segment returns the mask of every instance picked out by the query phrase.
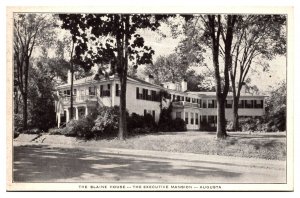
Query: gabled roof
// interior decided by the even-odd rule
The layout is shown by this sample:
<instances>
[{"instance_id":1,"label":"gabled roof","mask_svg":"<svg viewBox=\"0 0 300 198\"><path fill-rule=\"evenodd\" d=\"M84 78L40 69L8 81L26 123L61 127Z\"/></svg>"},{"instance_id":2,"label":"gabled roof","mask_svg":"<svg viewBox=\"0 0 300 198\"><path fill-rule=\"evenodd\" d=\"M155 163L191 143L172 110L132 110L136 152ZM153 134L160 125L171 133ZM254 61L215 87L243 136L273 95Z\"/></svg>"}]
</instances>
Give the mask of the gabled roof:
<instances>
[{"instance_id":1,"label":"gabled roof","mask_svg":"<svg viewBox=\"0 0 300 198\"><path fill-rule=\"evenodd\" d=\"M129 76L128 75L127 80L135 82L137 82L150 86L148 85L153 86L154 86L158 88L163 88L161 86L156 84L152 83L146 81L135 77Z\"/></svg>"}]
</instances>

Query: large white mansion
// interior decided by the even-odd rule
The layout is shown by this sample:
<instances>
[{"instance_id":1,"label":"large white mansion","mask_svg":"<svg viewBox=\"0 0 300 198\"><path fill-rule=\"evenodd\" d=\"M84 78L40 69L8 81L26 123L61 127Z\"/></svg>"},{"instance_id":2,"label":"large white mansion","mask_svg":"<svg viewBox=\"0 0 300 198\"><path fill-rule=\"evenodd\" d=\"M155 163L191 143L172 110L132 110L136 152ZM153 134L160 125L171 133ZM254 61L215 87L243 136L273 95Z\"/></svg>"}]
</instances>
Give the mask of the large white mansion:
<instances>
[{"instance_id":1,"label":"large white mansion","mask_svg":"<svg viewBox=\"0 0 300 198\"><path fill-rule=\"evenodd\" d=\"M181 118L186 121L187 130L196 130L200 128L200 123L204 121L214 126L217 120L217 113L216 92L192 92L187 90L187 81L177 82L179 83L168 82L158 85L154 83L153 78L148 77L144 80L128 77L127 83L126 106L130 114L135 113L142 115L148 113L152 115L157 123L158 122L161 109L161 103L165 108L172 102L172 118ZM100 78L100 80L95 80L93 75L92 76L73 81L73 103L75 119L79 119L87 115L91 109L96 108L97 104L101 106L112 106L119 105L120 101L120 82L118 76L112 76L108 78ZM249 94L242 91L239 103L239 116L250 116L252 117L264 115L265 111L264 104L264 100L265 96ZM57 123L59 128L64 123L70 122L70 79L68 79L68 83L57 87L58 100L56 104ZM232 92L227 95L226 108L226 120L232 120ZM168 99L161 102L159 95L162 90L166 91L169 95Z\"/></svg>"}]
</instances>

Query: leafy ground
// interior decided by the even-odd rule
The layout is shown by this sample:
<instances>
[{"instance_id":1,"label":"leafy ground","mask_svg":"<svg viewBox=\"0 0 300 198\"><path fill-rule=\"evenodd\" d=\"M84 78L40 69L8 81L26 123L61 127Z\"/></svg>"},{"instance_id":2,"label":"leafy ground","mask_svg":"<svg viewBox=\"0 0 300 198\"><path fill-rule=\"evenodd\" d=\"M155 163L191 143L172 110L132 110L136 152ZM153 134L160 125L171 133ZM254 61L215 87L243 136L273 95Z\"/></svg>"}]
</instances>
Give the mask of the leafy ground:
<instances>
[{"instance_id":1,"label":"leafy ground","mask_svg":"<svg viewBox=\"0 0 300 198\"><path fill-rule=\"evenodd\" d=\"M128 138L128 139L124 141L116 139L106 140L88 141L76 140L75 138L53 135L42 136L42 142L46 144L67 144L84 145L97 147L133 149L144 150L150 150L189 153L195 153L211 155L234 156L238 157L257 158L276 160L286 160L286 132L270 133L251 133L253 134L245 133L229 133L230 137L224 140L217 140L215 137L215 133L205 132L177 132L175 133L162 133L145 135Z\"/></svg>"},{"instance_id":2,"label":"leafy ground","mask_svg":"<svg viewBox=\"0 0 300 198\"><path fill-rule=\"evenodd\" d=\"M100 146L114 148L140 149L143 150L153 150L188 153L196 153L214 155L234 156L238 157L259 158L277 160L286 160L286 137L285 133L259 134L231 133L229 137L225 140L217 140L214 133L192 132L187 133L172 133L157 135L151 135L135 137L129 139L125 141L115 140L102 140L98 142Z\"/></svg>"}]
</instances>

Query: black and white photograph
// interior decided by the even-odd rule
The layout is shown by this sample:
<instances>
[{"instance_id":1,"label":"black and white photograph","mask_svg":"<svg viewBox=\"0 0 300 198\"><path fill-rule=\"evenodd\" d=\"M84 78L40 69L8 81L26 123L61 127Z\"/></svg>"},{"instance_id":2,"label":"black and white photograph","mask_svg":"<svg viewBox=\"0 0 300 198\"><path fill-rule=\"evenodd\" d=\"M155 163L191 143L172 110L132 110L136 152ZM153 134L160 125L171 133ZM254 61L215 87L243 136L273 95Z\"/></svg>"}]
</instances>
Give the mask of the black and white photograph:
<instances>
[{"instance_id":1,"label":"black and white photograph","mask_svg":"<svg viewBox=\"0 0 300 198\"><path fill-rule=\"evenodd\" d=\"M293 191L293 132L290 97L291 67L289 42L293 9L283 6L275 10L264 8L258 10L245 8L231 12L226 9L222 12L213 10L184 12L178 10L170 11L144 12L137 10L121 12L94 8L90 11L64 8L43 9L7 7L8 36L7 63L10 106L7 127L8 170L7 191L52 191L56 190L89 191Z\"/></svg>"}]
</instances>

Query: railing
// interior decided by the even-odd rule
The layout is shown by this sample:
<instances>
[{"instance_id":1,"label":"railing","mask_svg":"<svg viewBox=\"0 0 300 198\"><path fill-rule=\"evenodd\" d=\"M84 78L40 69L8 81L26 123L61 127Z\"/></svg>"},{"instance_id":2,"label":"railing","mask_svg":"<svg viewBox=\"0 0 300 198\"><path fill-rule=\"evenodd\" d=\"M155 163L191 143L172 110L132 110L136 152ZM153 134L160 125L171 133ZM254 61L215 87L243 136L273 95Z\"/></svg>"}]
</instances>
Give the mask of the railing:
<instances>
[{"instance_id":1,"label":"railing","mask_svg":"<svg viewBox=\"0 0 300 198\"><path fill-rule=\"evenodd\" d=\"M195 107L200 108L200 104L194 103L183 101L177 101L179 102L175 102L171 103L175 106L179 106L190 107Z\"/></svg>"},{"instance_id":2,"label":"railing","mask_svg":"<svg viewBox=\"0 0 300 198\"><path fill-rule=\"evenodd\" d=\"M73 96L73 102L76 103L84 102L89 101L97 101L97 99L96 95L80 95L78 96ZM64 103L70 103L70 101L71 97L69 96L63 96L62 99Z\"/></svg>"}]
</instances>

